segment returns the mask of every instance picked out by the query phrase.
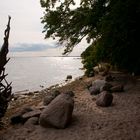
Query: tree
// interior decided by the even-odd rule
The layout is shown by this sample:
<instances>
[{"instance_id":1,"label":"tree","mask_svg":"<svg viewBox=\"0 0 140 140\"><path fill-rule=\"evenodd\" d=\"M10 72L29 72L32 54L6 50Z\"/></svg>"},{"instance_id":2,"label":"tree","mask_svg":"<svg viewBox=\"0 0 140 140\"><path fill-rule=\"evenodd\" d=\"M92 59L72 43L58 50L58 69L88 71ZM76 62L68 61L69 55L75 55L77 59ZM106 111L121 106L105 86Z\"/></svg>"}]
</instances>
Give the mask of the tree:
<instances>
[{"instance_id":1,"label":"tree","mask_svg":"<svg viewBox=\"0 0 140 140\"><path fill-rule=\"evenodd\" d=\"M8 42L10 30L10 21L11 17L9 15L9 19L7 27L4 33L5 37L4 38L4 42L0 50L0 121L1 119L4 115L7 109L9 101L11 100L12 96L11 92L12 92L11 82L10 84L9 84L6 79L7 74L5 74L5 66L9 60L8 58L7 60L8 47L9 43Z\"/></svg>"},{"instance_id":2,"label":"tree","mask_svg":"<svg viewBox=\"0 0 140 140\"><path fill-rule=\"evenodd\" d=\"M61 1L53 0L41 0L41 6L46 9L44 15L42 18L42 23L45 24L43 33L44 32L46 33L45 38L54 37L52 38L59 37L59 43L65 45L66 49L65 49L64 53L71 52L74 46L80 42L84 37L87 39L87 42L91 42L92 45L89 46L92 51L86 50L83 56L84 60L84 64L90 64L90 68L96 64L103 61L111 63L112 65L116 65L119 68L126 69L131 72L140 73L140 65L139 48L140 44L138 35L140 30L139 24L140 25L139 19L140 17L140 1L136 0L105 0L81 0L80 4L75 8L71 7L75 5L76 1L72 0L65 0ZM89 51L87 56L86 51ZM90 59L85 59L90 57Z\"/></svg>"}]
</instances>

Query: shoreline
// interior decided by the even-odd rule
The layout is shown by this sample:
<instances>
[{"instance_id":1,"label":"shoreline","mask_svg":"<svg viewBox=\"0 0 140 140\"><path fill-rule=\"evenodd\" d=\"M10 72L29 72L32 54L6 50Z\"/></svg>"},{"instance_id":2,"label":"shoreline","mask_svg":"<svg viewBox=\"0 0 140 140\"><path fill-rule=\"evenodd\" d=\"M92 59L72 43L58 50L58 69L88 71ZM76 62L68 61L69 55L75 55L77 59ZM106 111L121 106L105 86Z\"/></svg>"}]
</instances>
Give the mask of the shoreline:
<instances>
[{"instance_id":1,"label":"shoreline","mask_svg":"<svg viewBox=\"0 0 140 140\"><path fill-rule=\"evenodd\" d=\"M140 114L139 107L140 109L140 104L139 100L140 96L140 81L137 77L136 84L133 80L133 77L129 77L128 75L114 73L114 75L118 77L117 83L121 83L123 77L123 82L125 82L125 88L124 92L117 93L113 93L114 98L112 106L106 108L102 107L98 107L95 102L97 96L90 95L89 90L88 92L87 86L91 84L91 82L97 79L104 79L104 76L98 75L89 78L84 76L80 79L76 79L73 81L61 87L54 88L53 90L58 90L62 93L72 90L75 94L74 99L75 104L74 107L72 124L67 128L62 130L58 129L47 128L45 129L40 127L39 125L35 126L30 126L18 125L12 126L9 122L10 116L19 111L22 107L29 106L29 107L38 108L42 107L42 102L45 96L49 94L48 90L43 90L39 92L32 94L25 95L25 96L11 102L11 107L9 107L5 116L3 119L6 128L0 131L1 136L7 140L11 137L11 140L15 140L22 137L22 138L30 140L35 139L33 140L52 139L65 140L66 136L70 140L76 139L77 140L84 140L88 138L88 140L97 139L107 139L112 140L110 139L118 140L118 136L121 139L125 138L128 139L136 139L136 140L140 138L140 124L139 120Z\"/></svg>"},{"instance_id":2,"label":"shoreline","mask_svg":"<svg viewBox=\"0 0 140 140\"><path fill-rule=\"evenodd\" d=\"M40 92L44 90L48 90L48 93L51 89L52 90L56 88L60 88L77 80L82 78L83 77L85 76L83 75L81 76L80 76L70 79L66 79L63 81L59 83L53 84L47 87L46 85L46 87L41 85L40 86L39 85L40 89L34 90L26 89L15 91L12 93L15 95L22 95L27 94L25 95L32 93L36 93Z\"/></svg>"},{"instance_id":3,"label":"shoreline","mask_svg":"<svg viewBox=\"0 0 140 140\"><path fill-rule=\"evenodd\" d=\"M60 90L61 92L65 92L67 91L67 87L70 87L73 85L84 78L85 78L84 74L83 76L79 76L73 79L68 80L57 84L52 85L48 87L45 87L40 90L37 90L31 91L27 89L15 92L14 94L13 92L13 97L9 104L8 109L7 108L8 115L6 112L6 117L3 118L6 118L6 120L4 119L1 120L5 120L3 121L7 123L7 116L11 116L11 113L16 112L20 107L24 106L25 103L28 104L27 106L31 104L32 100L34 104L34 100L38 99L37 100L35 104L36 104L42 100L44 96L47 96L51 91L56 90ZM69 91L70 88L68 88ZM18 108L17 109L17 110L14 109ZM8 111L11 110L10 112Z\"/></svg>"}]
</instances>

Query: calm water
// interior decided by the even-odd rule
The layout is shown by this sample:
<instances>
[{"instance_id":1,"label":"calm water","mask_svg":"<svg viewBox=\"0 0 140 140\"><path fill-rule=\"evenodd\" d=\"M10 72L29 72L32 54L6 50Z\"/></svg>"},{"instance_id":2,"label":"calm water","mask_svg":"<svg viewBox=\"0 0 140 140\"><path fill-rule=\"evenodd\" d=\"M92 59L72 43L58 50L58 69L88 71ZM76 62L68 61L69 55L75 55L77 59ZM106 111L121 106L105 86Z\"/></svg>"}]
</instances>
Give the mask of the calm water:
<instances>
[{"instance_id":1,"label":"calm water","mask_svg":"<svg viewBox=\"0 0 140 140\"><path fill-rule=\"evenodd\" d=\"M41 89L40 85L46 87L48 87L55 84L60 83L65 81L67 75L72 75L74 80L75 76L76 77L83 75L84 72L78 68L82 68L81 59L74 57L14 57L12 58L11 58L7 65L6 69L8 74L7 78L9 82L12 81L13 91L14 92L25 90L29 90L32 91Z\"/></svg>"}]
</instances>

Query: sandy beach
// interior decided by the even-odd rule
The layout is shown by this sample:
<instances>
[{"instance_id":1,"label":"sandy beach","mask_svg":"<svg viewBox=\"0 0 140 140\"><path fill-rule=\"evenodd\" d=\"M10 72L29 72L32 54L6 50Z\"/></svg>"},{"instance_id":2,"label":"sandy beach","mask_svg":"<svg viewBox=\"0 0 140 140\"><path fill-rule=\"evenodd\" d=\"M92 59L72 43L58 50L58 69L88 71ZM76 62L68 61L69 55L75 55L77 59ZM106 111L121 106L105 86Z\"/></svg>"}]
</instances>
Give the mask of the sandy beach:
<instances>
[{"instance_id":1,"label":"sandy beach","mask_svg":"<svg viewBox=\"0 0 140 140\"><path fill-rule=\"evenodd\" d=\"M112 73L113 76L116 77L116 80L112 82L112 84L121 83L124 85L124 92L119 92L113 93L114 98L111 107L101 107L97 106L95 102L97 97L98 96L90 95L87 87L93 80L98 79L105 79L100 75L90 78L84 77L81 79L76 80L62 87L56 88L60 91L63 92L71 90L75 93L74 99L75 105L74 103L74 108L72 122L66 129L44 128L39 125L20 125L22 124L15 125L11 125L9 120L12 115L20 110L24 106L29 106L35 108L42 106L42 101L44 97L48 94L48 90L43 90L39 92L22 97L16 100L11 102L6 114L3 120L5 124L3 129L0 130L0 140L139 140L140 138L140 81L139 77L131 77L130 75L117 73Z\"/></svg>"}]
</instances>

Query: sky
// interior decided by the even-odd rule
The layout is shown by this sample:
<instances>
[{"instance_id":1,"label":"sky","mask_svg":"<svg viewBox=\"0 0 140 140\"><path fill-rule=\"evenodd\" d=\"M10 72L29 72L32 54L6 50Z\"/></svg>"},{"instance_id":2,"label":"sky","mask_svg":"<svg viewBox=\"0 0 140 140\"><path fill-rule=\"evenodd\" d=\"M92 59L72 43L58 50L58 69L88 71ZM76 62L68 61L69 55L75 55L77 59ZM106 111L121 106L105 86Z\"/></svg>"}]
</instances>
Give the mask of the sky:
<instances>
[{"instance_id":1,"label":"sky","mask_svg":"<svg viewBox=\"0 0 140 140\"><path fill-rule=\"evenodd\" d=\"M34 51L34 55L39 54L39 53L43 55L57 55L62 54L63 50L63 46L62 49L56 47L56 43L57 42L52 39L50 39L44 40L44 35L42 32L43 28L43 24L41 24L41 19L40 19L43 15L44 8L43 10L40 5L40 0L0 0L0 45L2 45L3 41L4 34L3 34L7 24L9 14L12 17L11 22L11 28L9 42L10 46L9 44L10 49L13 53L17 53L28 52L29 55L32 51ZM74 50L73 55L79 55L85 48L85 41L78 45L83 47L79 48L81 47L76 47L75 52Z\"/></svg>"}]
</instances>

